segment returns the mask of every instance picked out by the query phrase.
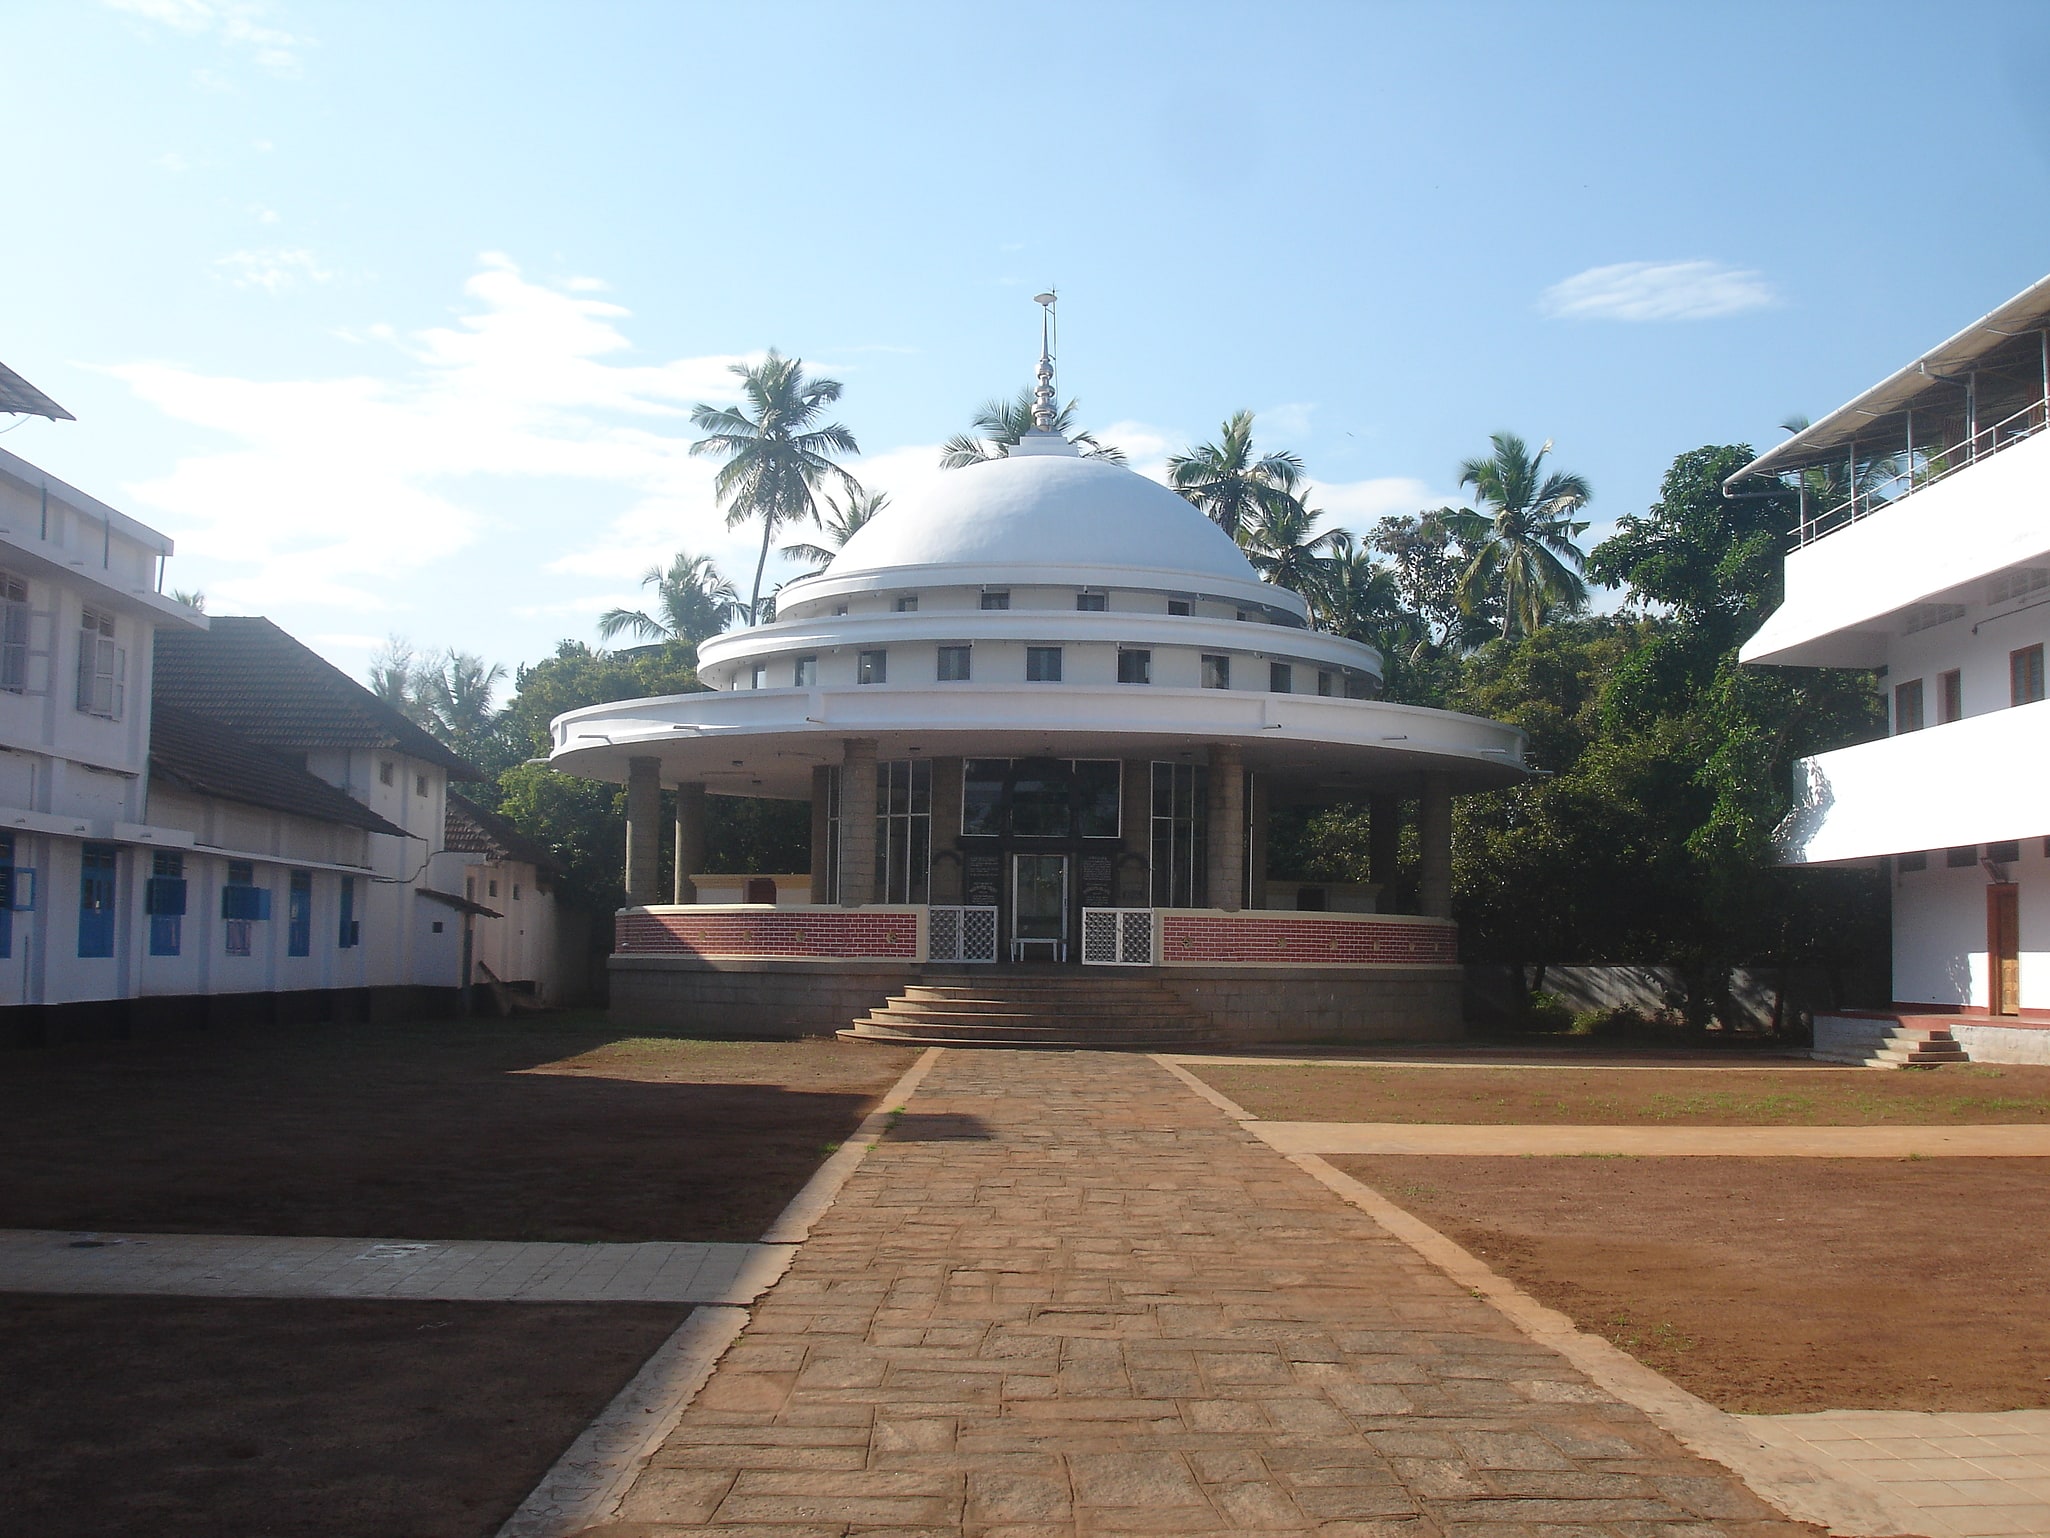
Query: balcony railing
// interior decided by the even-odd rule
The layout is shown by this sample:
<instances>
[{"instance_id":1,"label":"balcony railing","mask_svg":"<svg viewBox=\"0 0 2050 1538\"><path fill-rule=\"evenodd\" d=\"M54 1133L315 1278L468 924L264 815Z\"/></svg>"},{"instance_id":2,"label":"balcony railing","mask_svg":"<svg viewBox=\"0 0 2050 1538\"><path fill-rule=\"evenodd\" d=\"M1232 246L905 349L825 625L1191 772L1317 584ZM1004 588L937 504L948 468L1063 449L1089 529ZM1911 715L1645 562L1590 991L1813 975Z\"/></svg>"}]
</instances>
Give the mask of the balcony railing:
<instances>
[{"instance_id":1,"label":"balcony railing","mask_svg":"<svg viewBox=\"0 0 2050 1538\"><path fill-rule=\"evenodd\" d=\"M1082 963L1096 965L1151 965L1155 963L1154 912L1151 908L1085 908L1082 913Z\"/></svg>"},{"instance_id":2,"label":"balcony railing","mask_svg":"<svg viewBox=\"0 0 2050 1538\"><path fill-rule=\"evenodd\" d=\"M1852 493L1848 498L1814 516L1804 516L1798 528L1797 543L1804 545L1894 504L1904 497L2041 432L2050 424L2050 403L2040 399L1955 443L1936 449L1908 446L1901 453L1876 459L1867 465L1862 483L1852 466Z\"/></svg>"}]
</instances>

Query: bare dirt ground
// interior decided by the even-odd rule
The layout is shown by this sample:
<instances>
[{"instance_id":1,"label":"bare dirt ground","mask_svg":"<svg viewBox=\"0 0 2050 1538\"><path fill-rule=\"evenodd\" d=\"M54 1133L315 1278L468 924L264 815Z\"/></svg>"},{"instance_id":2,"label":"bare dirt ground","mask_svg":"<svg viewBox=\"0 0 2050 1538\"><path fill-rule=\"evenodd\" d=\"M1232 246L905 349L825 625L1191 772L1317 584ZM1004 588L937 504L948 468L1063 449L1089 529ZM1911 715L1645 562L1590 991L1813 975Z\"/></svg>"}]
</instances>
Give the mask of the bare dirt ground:
<instances>
[{"instance_id":1,"label":"bare dirt ground","mask_svg":"<svg viewBox=\"0 0 2050 1538\"><path fill-rule=\"evenodd\" d=\"M0 1227L562 1241L753 1240L912 1059L912 1052L818 1040L749 1043L622 1037L593 1015L520 1022L331 1026L0 1054Z\"/></svg>"},{"instance_id":2,"label":"bare dirt ground","mask_svg":"<svg viewBox=\"0 0 2050 1538\"><path fill-rule=\"evenodd\" d=\"M530 1021L321 1027L0 1054L0 1226L443 1239L754 1240L913 1058L912 1052L822 1041L745 1043L623 1037L594 1015ZM0 1296L0 1535L84 1534L195 1538L487 1538L688 1310L677 1306Z\"/></svg>"},{"instance_id":3,"label":"bare dirt ground","mask_svg":"<svg viewBox=\"0 0 2050 1538\"><path fill-rule=\"evenodd\" d=\"M2050 1406L2050 1161L1949 1159L1485 1158L1480 1157L1342 1157L1331 1161L1418 1215L1535 1296L1726 1410L1777 1413L1849 1408L1976 1412Z\"/></svg>"},{"instance_id":4,"label":"bare dirt ground","mask_svg":"<svg viewBox=\"0 0 2050 1538\"><path fill-rule=\"evenodd\" d=\"M9 1296L0 1301L0 1533L7 1538L257 1538L487 1538L688 1310L675 1306L386 1303Z\"/></svg>"},{"instance_id":5,"label":"bare dirt ground","mask_svg":"<svg viewBox=\"0 0 2050 1538\"><path fill-rule=\"evenodd\" d=\"M1257 1116L1271 1120L1420 1124L1757 1126L2036 1124L2050 1122L2050 1067L1961 1064L1898 1072L1725 1061L1712 1066L1661 1066L1659 1071L1599 1066L1508 1067L1201 1065L1190 1070Z\"/></svg>"}]
</instances>

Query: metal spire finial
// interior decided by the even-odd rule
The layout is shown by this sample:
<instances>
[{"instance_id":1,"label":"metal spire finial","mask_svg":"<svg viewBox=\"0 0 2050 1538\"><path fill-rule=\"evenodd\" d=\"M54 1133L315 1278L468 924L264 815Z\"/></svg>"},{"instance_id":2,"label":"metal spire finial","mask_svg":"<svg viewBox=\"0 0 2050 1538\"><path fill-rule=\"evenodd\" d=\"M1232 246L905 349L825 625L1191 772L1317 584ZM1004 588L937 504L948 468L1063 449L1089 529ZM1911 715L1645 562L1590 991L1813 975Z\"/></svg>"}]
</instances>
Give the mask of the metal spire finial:
<instances>
[{"instance_id":1,"label":"metal spire finial","mask_svg":"<svg viewBox=\"0 0 2050 1538\"><path fill-rule=\"evenodd\" d=\"M1056 431L1058 412L1054 382L1055 308L1058 294L1050 289L1035 296L1035 302L1042 306L1042 349L1037 368L1037 385L1034 401L1033 418L1035 430L1050 433Z\"/></svg>"}]
</instances>

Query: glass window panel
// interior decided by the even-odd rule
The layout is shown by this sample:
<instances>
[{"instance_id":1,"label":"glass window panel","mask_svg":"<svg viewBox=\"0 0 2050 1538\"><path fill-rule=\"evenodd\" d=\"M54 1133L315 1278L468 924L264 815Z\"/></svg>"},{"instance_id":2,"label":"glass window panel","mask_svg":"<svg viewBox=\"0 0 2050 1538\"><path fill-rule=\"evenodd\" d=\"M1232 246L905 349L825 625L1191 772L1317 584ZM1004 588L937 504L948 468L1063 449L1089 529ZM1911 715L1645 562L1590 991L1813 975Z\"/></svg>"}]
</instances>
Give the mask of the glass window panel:
<instances>
[{"instance_id":1,"label":"glass window panel","mask_svg":"<svg viewBox=\"0 0 2050 1538\"><path fill-rule=\"evenodd\" d=\"M1006 591L983 591L980 596L980 609L985 610L1008 610L1010 606L1010 593Z\"/></svg>"},{"instance_id":2,"label":"glass window panel","mask_svg":"<svg viewBox=\"0 0 2050 1538\"><path fill-rule=\"evenodd\" d=\"M1082 760L1075 763L1076 795L1080 834L1084 837L1116 837L1119 832L1119 816L1122 764L1116 760Z\"/></svg>"},{"instance_id":3,"label":"glass window panel","mask_svg":"<svg viewBox=\"0 0 2050 1538\"><path fill-rule=\"evenodd\" d=\"M1107 593L1082 592L1077 595L1076 610L1084 612L1103 612L1107 610Z\"/></svg>"},{"instance_id":4,"label":"glass window panel","mask_svg":"<svg viewBox=\"0 0 2050 1538\"><path fill-rule=\"evenodd\" d=\"M1002 818L1004 780L1009 766L1007 760L971 760L964 761L962 834L972 836L998 835L1005 831Z\"/></svg>"},{"instance_id":5,"label":"glass window panel","mask_svg":"<svg viewBox=\"0 0 2050 1538\"><path fill-rule=\"evenodd\" d=\"M914 815L929 815L931 810L931 790L932 770L930 760L912 760L911 810Z\"/></svg>"},{"instance_id":6,"label":"glass window panel","mask_svg":"<svg viewBox=\"0 0 2050 1538\"><path fill-rule=\"evenodd\" d=\"M1028 681L1057 682L1062 680L1062 649L1058 647L1027 647L1026 677Z\"/></svg>"},{"instance_id":7,"label":"glass window panel","mask_svg":"<svg viewBox=\"0 0 2050 1538\"><path fill-rule=\"evenodd\" d=\"M1201 660L1202 686L1207 688L1230 689L1230 659L1227 655L1213 654L1203 654Z\"/></svg>"},{"instance_id":8,"label":"glass window panel","mask_svg":"<svg viewBox=\"0 0 2050 1538\"><path fill-rule=\"evenodd\" d=\"M971 647L964 645L938 647L938 660L937 677L939 681L969 681L971 676Z\"/></svg>"},{"instance_id":9,"label":"glass window panel","mask_svg":"<svg viewBox=\"0 0 2050 1538\"><path fill-rule=\"evenodd\" d=\"M1150 649L1120 649L1118 656L1118 679L1119 683L1150 684Z\"/></svg>"},{"instance_id":10,"label":"glass window panel","mask_svg":"<svg viewBox=\"0 0 2050 1538\"><path fill-rule=\"evenodd\" d=\"M1020 837L1067 837L1072 831L1071 784L1066 765L1050 760L1018 760L1014 766L1011 797L1011 832Z\"/></svg>"}]
</instances>

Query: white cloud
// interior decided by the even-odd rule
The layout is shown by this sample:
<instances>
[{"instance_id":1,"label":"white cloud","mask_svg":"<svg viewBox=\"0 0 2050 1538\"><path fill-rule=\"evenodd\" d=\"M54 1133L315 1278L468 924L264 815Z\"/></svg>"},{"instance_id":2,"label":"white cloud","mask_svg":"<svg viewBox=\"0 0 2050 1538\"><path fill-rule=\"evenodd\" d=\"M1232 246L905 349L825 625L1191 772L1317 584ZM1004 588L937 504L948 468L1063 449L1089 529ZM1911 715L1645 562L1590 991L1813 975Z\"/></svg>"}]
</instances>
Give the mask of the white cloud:
<instances>
[{"instance_id":1,"label":"white cloud","mask_svg":"<svg viewBox=\"0 0 2050 1538\"><path fill-rule=\"evenodd\" d=\"M1259 438L1299 442L1310 437L1312 416L1316 408L1315 403L1289 402L1266 407L1254 414Z\"/></svg>"},{"instance_id":2,"label":"white cloud","mask_svg":"<svg viewBox=\"0 0 2050 1538\"><path fill-rule=\"evenodd\" d=\"M1307 499L1312 506L1326 513L1330 521L1365 533L1378 518L1410 514L1447 505L1459 505L1463 499L1456 494L1434 491L1426 481L1412 477L1386 476L1347 482L1312 482Z\"/></svg>"},{"instance_id":3,"label":"white cloud","mask_svg":"<svg viewBox=\"0 0 2050 1538\"><path fill-rule=\"evenodd\" d=\"M264 21L272 9L260 0L101 0L108 8L189 36L214 36L231 49L246 53L258 67L274 75L286 78L300 73L301 54L310 41ZM202 83L206 85L209 72L202 72Z\"/></svg>"},{"instance_id":4,"label":"white cloud","mask_svg":"<svg viewBox=\"0 0 2050 1538\"><path fill-rule=\"evenodd\" d=\"M1761 273L1706 260L1668 262L1629 262L1590 268L1548 288L1540 298L1540 311L1551 318L1647 321L1710 319L1747 312L1777 303L1777 295Z\"/></svg>"},{"instance_id":5,"label":"white cloud","mask_svg":"<svg viewBox=\"0 0 2050 1538\"><path fill-rule=\"evenodd\" d=\"M329 282L335 274L321 266L311 251L303 248L270 248L231 252L213 263L236 287L257 288L273 294L303 283L319 284Z\"/></svg>"},{"instance_id":6,"label":"white cloud","mask_svg":"<svg viewBox=\"0 0 2050 1538\"><path fill-rule=\"evenodd\" d=\"M190 169L189 163L183 155L175 151L166 151L155 157L155 164L162 169L175 174L183 173Z\"/></svg>"},{"instance_id":7,"label":"white cloud","mask_svg":"<svg viewBox=\"0 0 2050 1538\"><path fill-rule=\"evenodd\" d=\"M731 356L689 358L650 364L614 361L631 346L614 323L628 313L617 305L530 283L503 256L489 256L464 288L469 302L454 324L399 337L389 326L365 328L394 366L341 379L262 380L205 374L168 364L136 361L108 369L166 415L223 436L231 447L186 456L163 476L129 488L203 565L204 585L226 605L276 613L280 608L339 607L362 619L426 598L449 611L436 619L459 627L495 603L452 579L448 564L488 536L499 546L533 554L532 567L600 575L608 588L630 587L645 566L682 546L732 558L711 491L712 462L690 457L682 423L691 402L732 398ZM630 509L608 523L603 510L625 495Z\"/></svg>"}]
</instances>

